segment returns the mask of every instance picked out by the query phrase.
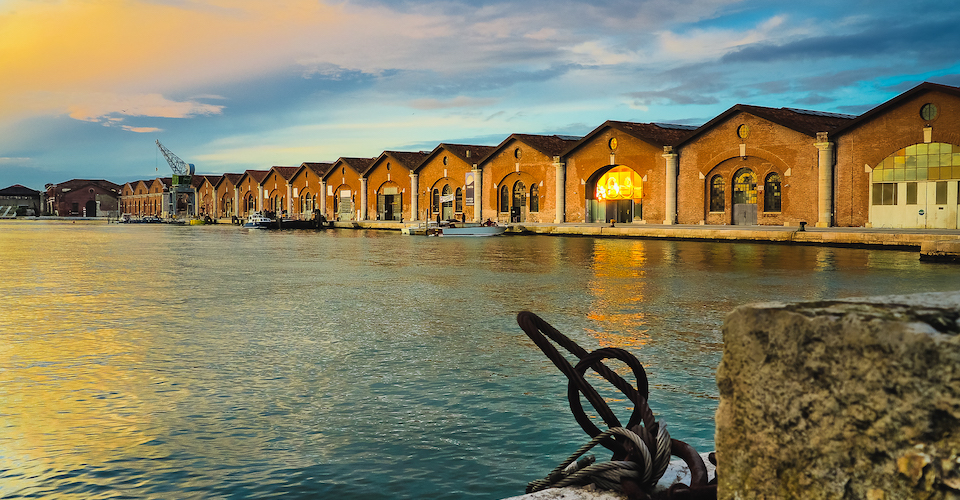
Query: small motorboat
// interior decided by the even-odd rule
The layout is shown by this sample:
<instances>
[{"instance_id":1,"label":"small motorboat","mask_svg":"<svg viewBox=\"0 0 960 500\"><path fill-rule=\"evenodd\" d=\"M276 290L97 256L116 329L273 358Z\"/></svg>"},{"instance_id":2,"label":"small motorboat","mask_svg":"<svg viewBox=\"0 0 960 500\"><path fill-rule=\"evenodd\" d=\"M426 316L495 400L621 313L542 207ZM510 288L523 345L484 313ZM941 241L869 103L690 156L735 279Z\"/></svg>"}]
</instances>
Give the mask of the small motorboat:
<instances>
[{"instance_id":1,"label":"small motorboat","mask_svg":"<svg viewBox=\"0 0 960 500\"><path fill-rule=\"evenodd\" d=\"M248 218L242 227L249 229L269 229L273 221L268 217L260 212L253 212Z\"/></svg>"}]
</instances>

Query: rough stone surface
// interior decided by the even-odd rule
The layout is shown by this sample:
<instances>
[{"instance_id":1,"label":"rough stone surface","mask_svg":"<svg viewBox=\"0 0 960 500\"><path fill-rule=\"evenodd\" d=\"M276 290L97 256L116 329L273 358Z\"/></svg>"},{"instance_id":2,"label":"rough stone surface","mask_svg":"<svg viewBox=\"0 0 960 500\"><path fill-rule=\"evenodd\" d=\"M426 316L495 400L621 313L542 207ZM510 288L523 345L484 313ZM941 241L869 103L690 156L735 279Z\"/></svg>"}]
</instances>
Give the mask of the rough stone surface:
<instances>
[{"instance_id":1,"label":"rough stone surface","mask_svg":"<svg viewBox=\"0 0 960 500\"><path fill-rule=\"evenodd\" d=\"M767 303L740 307L727 316L723 330L724 352L717 376L721 399L717 414L719 499L960 499L960 292L851 299L797 304Z\"/></svg>"}]
</instances>

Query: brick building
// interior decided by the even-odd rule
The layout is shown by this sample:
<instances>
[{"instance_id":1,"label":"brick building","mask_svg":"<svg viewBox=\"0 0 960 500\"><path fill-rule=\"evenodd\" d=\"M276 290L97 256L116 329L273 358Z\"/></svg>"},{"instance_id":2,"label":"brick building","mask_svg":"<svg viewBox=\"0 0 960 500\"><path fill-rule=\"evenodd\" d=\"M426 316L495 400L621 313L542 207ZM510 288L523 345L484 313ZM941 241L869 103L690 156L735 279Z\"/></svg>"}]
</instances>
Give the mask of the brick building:
<instances>
[{"instance_id":1,"label":"brick building","mask_svg":"<svg viewBox=\"0 0 960 500\"><path fill-rule=\"evenodd\" d=\"M475 190L479 163L496 148L492 146L485 146L443 143L437 146L414 171L411 177L411 190L415 192L411 202L411 210L418 215L417 220L463 220L472 221L477 220L479 214L475 213L475 206L465 204L465 195L468 188L468 182L473 182Z\"/></svg>"},{"instance_id":2,"label":"brick building","mask_svg":"<svg viewBox=\"0 0 960 500\"><path fill-rule=\"evenodd\" d=\"M334 163L332 167L325 175L323 184L325 193L321 210L329 220L367 220L365 211L367 195L365 174L377 158L363 158L341 157Z\"/></svg>"},{"instance_id":3,"label":"brick building","mask_svg":"<svg viewBox=\"0 0 960 500\"><path fill-rule=\"evenodd\" d=\"M290 215L300 219L310 219L314 217L314 211L320 209L320 201L323 196L322 183L323 176L333 168L333 163L303 162L289 181L292 188L293 209Z\"/></svg>"},{"instance_id":4,"label":"brick building","mask_svg":"<svg viewBox=\"0 0 960 500\"><path fill-rule=\"evenodd\" d=\"M384 151L373 163L364 175L366 188L370 194L367 198L367 210L368 218L397 221L415 219L412 209L412 174L429 155L426 151L415 152Z\"/></svg>"},{"instance_id":5,"label":"brick building","mask_svg":"<svg viewBox=\"0 0 960 500\"><path fill-rule=\"evenodd\" d=\"M0 189L0 217L27 216L37 216L41 215L41 192L18 184L6 188Z\"/></svg>"},{"instance_id":6,"label":"brick building","mask_svg":"<svg viewBox=\"0 0 960 500\"><path fill-rule=\"evenodd\" d=\"M105 180L74 179L59 184L48 184L45 195L46 199L46 214L58 216L99 217L119 217L119 202L122 190L121 186Z\"/></svg>"}]
</instances>

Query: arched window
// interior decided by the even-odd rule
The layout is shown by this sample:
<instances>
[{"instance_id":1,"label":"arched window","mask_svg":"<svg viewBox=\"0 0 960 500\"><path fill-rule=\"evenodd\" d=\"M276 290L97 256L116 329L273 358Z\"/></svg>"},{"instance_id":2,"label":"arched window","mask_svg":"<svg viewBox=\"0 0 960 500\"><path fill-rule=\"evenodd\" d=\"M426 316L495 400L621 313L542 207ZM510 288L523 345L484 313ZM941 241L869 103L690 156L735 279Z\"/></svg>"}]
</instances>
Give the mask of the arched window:
<instances>
[{"instance_id":1,"label":"arched window","mask_svg":"<svg viewBox=\"0 0 960 500\"><path fill-rule=\"evenodd\" d=\"M508 212L510 203L510 192L507 185L503 184L500 188L500 197L499 210L501 212Z\"/></svg>"},{"instance_id":2,"label":"arched window","mask_svg":"<svg viewBox=\"0 0 960 500\"><path fill-rule=\"evenodd\" d=\"M724 180L721 175L712 176L710 187L710 212L722 212L725 210L724 189Z\"/></svg>"},{"instance_id":3,"label":"arched window","mask_svg":"<svg viewBox=\"0 0 960 500\"><path fill-rule=\"evenodd\" d=\"M776 173L771 173L766 176L764 187L764 212L780 212L782 206L781 199L781 183L780 176Z\"/></svg>"},{"instance_id":4,"label":"arched window","mask_svg":"<svg viewBox=\"0 0 960 500\"><path fill-rule=\"evenodd\" d=\"M757 200L756 183L756 177L752 170L748 168L744 168L737 171L734 177L734 181L733 204L756 204Z\"/></svg>"},{"instance_id":5,"label":"arched window","mask_svg":"<svg viewBox=\"0 0 960 500\"><path fill-rule=\"evenodd\" d=\"M452 192L452 188L447 184L448 185L444 185L442 192L443 197L444 196L448 196L453 193ZM442 202L443 207L448 208L452 208L453 206L453 201Z\"/></svg>"},{"instance_id":6,"label":"arched window","mask_svg":"<svg viewBox=\"0 0 960 500\"><path fill-rule=\"evenodd\" d=\"M440 191L437 189L433 189L432 196L432 211L435 213L439 212L440 206Z\"/></svg>"},{"instance_id":7,"label":"arched window","mask_svg":"<svg viewBox=\"0 0 960 500\"><path fill-rule=\"evenodd\" d=\"M539 212L539 188L537 184L534 184L530 189L530 195L529 199L530 203L530 212Z\"/></svg>"},{"instance_id":8,"label":"arched window","mask_svg":"<svg viewBox=\"0 0 960 500\"><path fill-rule=\"evenodd\" d=\"M521 207L525 206L526 202L526 191L524 183L521 181L517 181L514 185L513 196L513 200L512 207Z\"/></svg>"},{"instance_id":9,"label":"arched window","mask_svg":"<svg viewBox=\"0 0 960 500\"><path fill-rule=\"evenodd\" d=\"M459 213L463 213L463 196L462 189L458 187L455 193L455 212Z\"/></svg>"}]
</instances>

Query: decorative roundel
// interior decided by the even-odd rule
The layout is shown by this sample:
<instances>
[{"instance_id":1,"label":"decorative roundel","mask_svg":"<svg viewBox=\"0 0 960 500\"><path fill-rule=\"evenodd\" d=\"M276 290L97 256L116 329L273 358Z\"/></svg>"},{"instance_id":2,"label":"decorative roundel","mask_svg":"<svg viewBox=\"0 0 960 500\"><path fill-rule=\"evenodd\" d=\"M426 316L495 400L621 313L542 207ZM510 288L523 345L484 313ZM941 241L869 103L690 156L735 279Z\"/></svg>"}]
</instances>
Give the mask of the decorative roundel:
<instances>
[{"instance_id":1,"label":"decorative roundel","mask_svg":"<svg viewBox=\"0 0 960 500\"><path fill-rule=\"evenodd\" d=\"M616 150L616 149L618 145L617 137L616 139L615 137L610 139L608 145L611 151L612 150Z\"/></svg>"},{"instance_id":2,"label":"decorative roundel","mask_svg":"<svg viewBox=\"0 0 960 500\"><path fill-rule=\"evenodd\" d=\"M749 134L749 128L746 124L741 124L737 129L737 136L742 139L746 139Z\"/></svg>"},{"instance_id":3,"label":"decorative roundel","mask_svg":"<svg viewBox=\"0 0 960 500\"><path fill-rule=\"evenodd\" d=\"M926 103L921 107L920 114L922 119L926 121L931 121L937 118L938 114L938 109L936 105L932 103Z\"/></svg>"},{"instance_id":4,"label":"decorative roundel","mask_svg":"<svg viewBox=\"0 0 960 500\"><path fill-rule=\"evenodd\" d=\"M443 165L447 165L448 163L448 157L446 156L444 156L442 160Z\"/></svg>"},{"instance_id":5,"label":"decorative roundel","mask_svg":"<svg viewBox=\"0 0 960 500\"><path fill-rule=\"evenodd\" d=\"M522 152L520 148L519 147L515 149L514 154L514 155L516 159L520 159L522 155Z\"/></svg>"}]
</instances>

